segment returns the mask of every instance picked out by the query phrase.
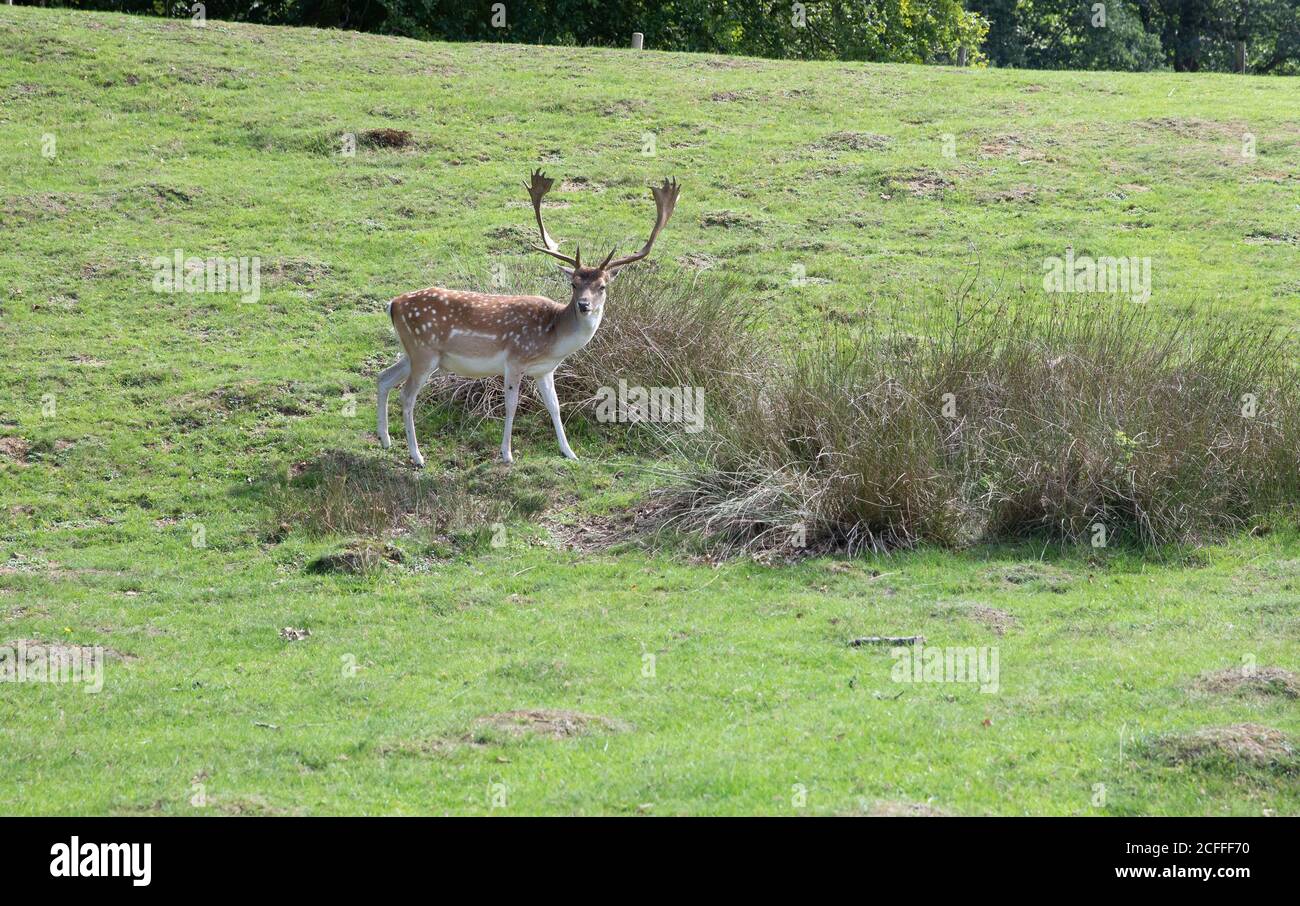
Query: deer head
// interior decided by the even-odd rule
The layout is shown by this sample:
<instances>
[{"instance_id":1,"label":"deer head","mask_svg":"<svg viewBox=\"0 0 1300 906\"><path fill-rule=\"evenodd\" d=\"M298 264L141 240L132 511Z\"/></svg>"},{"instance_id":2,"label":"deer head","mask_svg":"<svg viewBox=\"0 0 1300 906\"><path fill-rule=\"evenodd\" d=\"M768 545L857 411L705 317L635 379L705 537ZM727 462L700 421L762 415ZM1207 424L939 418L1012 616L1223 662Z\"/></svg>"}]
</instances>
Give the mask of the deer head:
<instances>
[{"instance_id":1,"label":"deer head","mask_svg":"<svg viewBox=\"0 0 1300 906\"><path fill-rule=\"evenodd\" d=\"M570 257L560 253L559 246L546 230L543 222L542 201L553 185L553 179L546 177L540 169L533 172L528 187L543 245L532 247L565 263L559 267L570 279L573 291L570 303L580 315L599 315L604 304L607 286L621 268L642 260L648 256L659 233L671 218L680 190L675 180L665 180L662 185L651 189L657 211L655 224L646 243L638 253L618 258L614 257L616 249L611 251L601 263L594 267L584 267L581 263L580 246L576 247L575 256Z\"/></svg>"}]
</instances>

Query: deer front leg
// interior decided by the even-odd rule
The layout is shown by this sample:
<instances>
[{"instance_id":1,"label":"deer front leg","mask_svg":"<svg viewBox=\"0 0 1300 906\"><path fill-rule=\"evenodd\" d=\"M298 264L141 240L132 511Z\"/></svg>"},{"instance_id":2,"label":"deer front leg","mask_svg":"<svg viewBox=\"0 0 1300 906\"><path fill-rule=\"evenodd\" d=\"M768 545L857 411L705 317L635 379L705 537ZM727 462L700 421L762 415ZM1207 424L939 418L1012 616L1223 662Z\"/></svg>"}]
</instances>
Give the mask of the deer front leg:
<instances>
[{"instance_id":1,"label":"deer front leg","mask_svg":"<svg viewBox=\"0 0 1300 906\"><path fill-rule=\"evenodd\" d=\"M409 374L400 394L404 420L405 433L411 458L416 468L423 467L424 461L419 449L414 422L414 408L420 389L437 368L439 358L435 355L423 362L411 361Z\"/></svg>"},{"instance_id":2,"label":"deer front leg","mask_svg":"<svg viewBox=\"0 0 1300 906\"><path fill-rule=\"evenodd\" d=\"M501 451L501 459L508 464L514 462L511 450L511 439L514 417L519 397L522 372L511 368L507 366L504 376L505 390L505 419Z\"/></svg>"},{"instance_id":3,"label":"deer front leg","mask_svg":"<svg viewBox=\"0 0 1300 906\"><path fill-rule=\"evenodd\" d=\"M568 459L576 461L578 458L568 443L561 417L560 407L554 384L554 372L552 371L539 378L537 382L540 395L550 415L562 454Z\"/></svg>"}]
</instances>

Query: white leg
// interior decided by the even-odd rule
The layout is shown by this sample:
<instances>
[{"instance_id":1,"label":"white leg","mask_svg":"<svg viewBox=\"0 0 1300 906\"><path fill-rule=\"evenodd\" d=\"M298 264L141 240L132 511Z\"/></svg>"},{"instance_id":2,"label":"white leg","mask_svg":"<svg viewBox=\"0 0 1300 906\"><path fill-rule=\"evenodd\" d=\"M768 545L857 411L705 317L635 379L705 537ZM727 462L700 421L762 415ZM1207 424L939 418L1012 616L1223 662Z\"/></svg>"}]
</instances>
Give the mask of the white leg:
<instances>
[{"instance_id":1,"label":"white leg","mask_svg":"<svg viewBox=\"0 0 1300 906\"><path fill-rule=\"evenodd\" d=\"M519 397L522 373L507 368L504 378L505 384L505 420L501 452L501 458L506 464L514 462L511 450L511 438L514 417Z\"/></svg>"},{"instance_id":2,"label":"white leg","mask_svg":"<svg viewBox=\"0 0 1300 906\"><path fill-rule=\"evenodd\" d=\"M411 459L418 468L424 466L424 460L419 450L415 429L413 415L415 403L420 389L437 368L438 361L435 356L417 372L414 365L400 395L403 412L405 432Z\"/></svg>"},{"instance_id":3,"label":"white leg","mask_svg":"<svg viewBox=\"0 0 1300 906\"><path fill-rule=\"evenodd\" d=\"M410 363L407 357L403 356L398 362L383 371L378 378L378 416L377 433L382 448L387 449L391 446L391 440L388 429L388 396L391 389L408 376L410 369Z\"/></svg>"},{"instance_id":4,"label":"white leg","mask_svg":"<svg viewBox=\"0 0 1300 906\"><path fill-rule=\"evenodd\" d=\"M569 446L562 421L559 403L554 384L554 372L549 372L538 379L537 384L540 395L550 415L561 451L566 458L576 461L578 458Z\"/></svg>"}]
</instances>

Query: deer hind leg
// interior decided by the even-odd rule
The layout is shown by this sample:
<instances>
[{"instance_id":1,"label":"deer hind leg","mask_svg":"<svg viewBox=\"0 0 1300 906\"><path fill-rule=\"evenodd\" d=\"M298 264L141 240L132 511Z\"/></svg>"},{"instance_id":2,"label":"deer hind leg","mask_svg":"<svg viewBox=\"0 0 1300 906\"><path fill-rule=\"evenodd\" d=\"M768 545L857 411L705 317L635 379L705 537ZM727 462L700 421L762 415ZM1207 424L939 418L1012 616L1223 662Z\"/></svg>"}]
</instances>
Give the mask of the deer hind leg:
<instances>
[{"instance_id":1,"label":"deer hind leg","mask_svg":"<svg viewBox=\"0 0 1300 906\"><path fill-rule=\"evenodd\" d=\"M578 458L568 443L561 417L560 407L554 384L554 372L549 372L537 379L538 391L550 415L559 445L563 455L567 458L576 461Z\"/></svg>"},{"instance_id":2,"label":"deer hind leg","mask_svg":"<svg viewBox=\"0 0 1300 906\"><path fill-rule=\"evenodd\" d=\"M391 389L407 377L410 372L410 359L404 355L393 365L381 372L378 378L378 395L377 406L378 410L377 433L382 448L387 449L391 446L391 440L388 429L388 396Z\"/></svg>"},{"instance_id":3,"label":"deer hind leg","mask_svg":"<svg viewBox=\"0 0 1300 906\"><path fill-rule=\"evenodd\" d=\"M425 463L418 446L414 422L414 407L420 390L439 365L439 358L436 353L424 358L411 360L409 373L400 395L402 407L406 440L412 461L418 467L422 467Z\"/></svg>"}]
</instances>

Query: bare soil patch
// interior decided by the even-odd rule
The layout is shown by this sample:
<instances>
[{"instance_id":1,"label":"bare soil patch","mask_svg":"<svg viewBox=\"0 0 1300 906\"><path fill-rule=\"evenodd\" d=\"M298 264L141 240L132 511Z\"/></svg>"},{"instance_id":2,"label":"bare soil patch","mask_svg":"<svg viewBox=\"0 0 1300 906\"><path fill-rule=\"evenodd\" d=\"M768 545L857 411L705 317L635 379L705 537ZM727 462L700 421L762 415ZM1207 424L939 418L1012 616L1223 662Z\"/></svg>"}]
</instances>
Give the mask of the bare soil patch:
<instances>
[{"instance_id":1,"label":"bare soil patch","mask_svg":"<svg viewBox=\"0 0 1300 906\"><path fill-rule=\"evenodd\" d=\"M936 171L926 169L900 175L888 176L885 181L886 192L896 188L902 188L914 197L923 198L931 198L939 195L954 185L952 181Z\"/></svg>"},{"instance_id":2,"label":"bare soil patch","mask_svg":"<svg viewBox=\"0 0 1300 906\"><path fill-rule=\"evenodd\" d=\"M726 103L750 100L754 99L757 95L754 91L746 89L737 91L720 91L713 93L710 97L710 101L718 103Z\"/></svg>"},{"instance_id":3,"label":"bare soil patch","mask_svg":"<svg viewBox=\"0 0 1300 906\"><path fill-rule=\"evenodd\" d=\"M387 128L364 131L359 137L359 142L365 147L399 149L410 147L414 144L412 132Z\"/></svg>"},{"instance_id":4,"label":"bare soil patch","mask_svg":"<svg viewBox=\"0 0 1300 906\"><path fill-rule=\"evenodd\" d=\"M1047 564L1017 564L1010 567L990 570L986 573L987 577L997 582L1022 587L1030 591L1046 590L1055 593L1065 593L1069 588L1073 577L1068 572Z\"/></svg>"},{"instance_id":5,"label":"bare soil patch","mask_svg":"<svg viewBox=\"0 0 1300 906\"><path fill-rule=\"evenodd\" d=\"M1215 140L1230 136L1238 138L1247 130L1244 124L1237 124L1214 121L1193 117L1159 117L1138 121L1137 126L1153 131L1170 132L1183 138L1202 140Z\"/></svg>"},{"instance_id":6,"label":"bare soil patch","mask_svg":"<svg viewBox=\"0 0 1300 906\"><path fill-rule=\"evenodd\" d=\"M901 800L877 800L870 803L864 803L857 809L846 814L857 816L878 817L948 817L949 813L927 803Z\"/></svg>"},{"instance_id":7,"label":"bare soil patch","mask_svg":"<svg viewBox=\"0 0 1300 906\"><path fill-rule=\"evenodd\" d=\"M705 227L717 227L725 229L752 229L758 226L760 222L757 218L742 212L729 210L706 211L701 217L701 225Z\"/></svg>"},{"instance_id":8,"label":"bare soil patch","mask_svg":"<svg viewBox=\"0 0 1300 906\"><path fill-rule=\"evenodd\" d=\"M586 516L569 525L552 519L545 524L550 536L563 548L572 551L587 553L601 552L632 541L651 533L661 526L661 508L651 503L643 503L630 509L618 510L610 513Z\"/></svg>"},{"instance_id":9,"label":"bare soil patch","mask_svg":"<svg viewBox=\"0 0 1300 906\"><path fill-rule=\"evenodd\" d=\"M9 640L0 645L0 662L24 652L28 663L45 656L51 660L78 659L85 661L92 657L96 646L66 644L57 642L48 642L37 639L27 638ZM127 654L105 646L98 646L107 661L129 662L137 660L136 656Z\"/></svg>"},{"instance_id":10,"label":"bare soil patch","mask_svg":"<svg viewBox=\"0 0 1300 906\"><path fill-rule=\"evenodd\" d=\"M941 609L941 613L954 615L973 620L985 626L991 630L998 636L1002 636L1008 631L1019 628L1019 622L1012 613L983 603L975 602L960 602Z\"/></svg>"},{"instance_id":11,"label":"bare soil patch","mask_svg":"<svg viewBox=\"0 0 1300 906\"><path fill-rule=\"evenodd\" d=\"M1037 188L1030 185L1017 185L1004 190L981 194L977 200L981 203L1014 203L1027 202L1031 203L1037 200Z\"/></svg>"},{"instance_id":12,"label":"bare soil patch","mask_svg":"<svg viewBox=\"0 0 1300 906\"><path fill-rule=\"evenodd\" d=\"M23 438L14 436L0 437L0 455L21 464L26 464L28 454L30 450L30 444Z\"/></svg>"},{"instance_id":13,"label":"bare soil patch","mask_svg":"<svg viewBox=\"0 0 1300 906\"><path fill-rule=\"evenodd\" d=\"M560 739L585 735L595 732L621 732L631 728L626 723L609 718L567 710L534 709L512 711L478 717L473 723L476 733L482 731L495 731L512 737L539 736Z\"/></svg>"},{"instance_id":14,"label":"bare soil patch","mask_svg":"<svg viewBox=\"0 0 1300 906\"><path fill-rule=\"evenodd\" d=\"M871 133L851 131L841 131L826 136L813 143L812 147L819 150L852 151L859 152L883 150L889 147L892 143L892 139L887 136Z\"/></svg>"},{"instance_id":15,"label":"bare soil patch","mask_svg":"<svg viewBox=\"0 0 1300 906\"><path fill-rule=\"evenodd\" d=\"M570 178L563 180L558 188L562 192L593 191L601 192L607 187L603 184L590 179L584 176L575 176Z\"/></svg>"},{"instance_id":16,"label":"bare soil patch","mask_svg":"<svg viewBox=\"0 0 1300 906\"><path fill-rule=\"evenodd\" d=\"M1022 163L1045 159L1045 154L1030 145L1024 137L1016 134L997 135L980 145L980 152L983 157L1003 157L1014 158Z\"/></svg>"}]
</instances>

